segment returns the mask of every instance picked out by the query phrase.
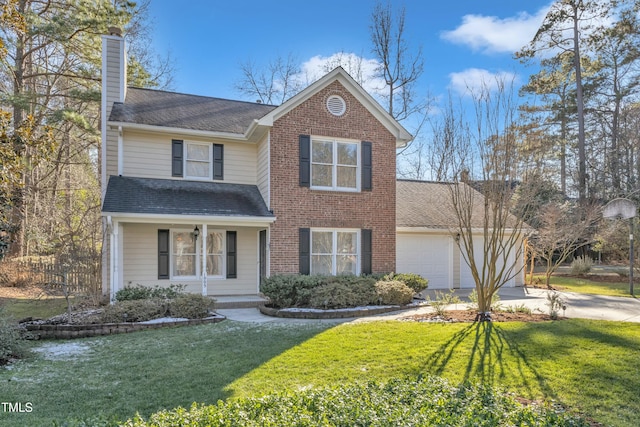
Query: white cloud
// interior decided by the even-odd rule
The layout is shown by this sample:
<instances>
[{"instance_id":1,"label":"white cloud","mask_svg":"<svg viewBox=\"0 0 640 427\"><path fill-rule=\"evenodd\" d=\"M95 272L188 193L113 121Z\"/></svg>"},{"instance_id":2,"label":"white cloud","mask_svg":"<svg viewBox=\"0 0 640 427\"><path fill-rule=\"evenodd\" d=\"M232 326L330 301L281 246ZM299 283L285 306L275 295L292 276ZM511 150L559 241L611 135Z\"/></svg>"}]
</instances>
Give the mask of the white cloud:
<instances>
[{"instance_id":1,"label":"white cloud","mask_svg":"<svg viewBox=\"0 0 640 427\"><path fill-rule=\"evenodd\" d=\"M328 56L317 55L304 62L301 67L301 73L298 77L299 81L307 85L317 80L335 68L339 66L343 68L369 93L374 96L379 95L385 87L384 80L376 77L376 71L379 67L379 63L374 59L368 59L352 53L339 52Z\"/></svg>"},{"instance_id":2,"label":"white cloud","mask_svg":"<svg viewBox=\"0 0 640 427\"><path fill-rule=\"evenodd\" d=\"M507 86L516 81L517 77L514 73L500 71L502 72L493 73L485 69L471 68L463 71L449 74L450 80L449 86L451 90L461 95L469 95L480 92L485 89L494 90L498 88L501 83Z\"/></svg>"},{"instance_id":3,"label":"white cloud","mask_svg":"<svg viewBox=\"0 0 640 427\"><path fill-rule=\"evenodd\" d=\"M503 19L494 16L472 15L465 15L462 19L462 23L455 30L443 32L441 38L456 44L467 45L473 50L485 53L512 53L519 50L532 40L550 8L546 6L533 15L522 11L516 16Z\"/></svg>"}]
</instances>

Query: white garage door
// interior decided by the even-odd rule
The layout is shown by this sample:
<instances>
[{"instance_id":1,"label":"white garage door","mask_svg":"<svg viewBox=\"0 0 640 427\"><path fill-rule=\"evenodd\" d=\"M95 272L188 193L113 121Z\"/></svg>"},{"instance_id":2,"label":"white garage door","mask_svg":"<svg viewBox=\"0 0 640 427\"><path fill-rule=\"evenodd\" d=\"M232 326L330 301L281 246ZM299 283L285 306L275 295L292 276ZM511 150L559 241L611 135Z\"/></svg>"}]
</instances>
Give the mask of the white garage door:
<instances>
[{"instance_id":1,"label":"white garage door","mask_svg":"<svg viewBox=\"0 0 640 427\"><path fill-rule=\"evenodd\" d=\"M462 253L460 255L460 281L461 279L460 288L475 288L475 282L471 273L470 267L468 266ZM483 243L484 239L482 236L474 236L474 252L477 268L481 270L483 265L484 245ZM507 287L511 287L515 286L515 279L513 278L503 286ZM510 256L508 264L513 264L514 257ZM504 265L501 259L500 266Z\"/></svg>"},{"instance_id":2,"label":"white garage door","mask_svg":"<svg viewBox=\"0 0 640 427\"><path fill-rule=\"evenodd\" d=\"M450 287L451 279L450 280L451 268L450 256L451 250L451 240L450 236L443 236L420 234L397 234L397 256L396 258L397 272L402 273L415 273L420 275L429 280L428 288L433 289L445 289Z\"/></svg>"}]
</instances>

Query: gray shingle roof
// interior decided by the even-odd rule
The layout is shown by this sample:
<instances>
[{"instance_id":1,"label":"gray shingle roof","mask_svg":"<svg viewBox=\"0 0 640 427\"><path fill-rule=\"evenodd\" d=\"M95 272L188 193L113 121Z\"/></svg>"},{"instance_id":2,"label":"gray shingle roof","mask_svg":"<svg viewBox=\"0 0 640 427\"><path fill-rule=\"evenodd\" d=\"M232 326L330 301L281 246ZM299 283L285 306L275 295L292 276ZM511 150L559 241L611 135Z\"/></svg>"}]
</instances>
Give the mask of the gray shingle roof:
<instances>
[{"instance_id":1,"label":"gray shingle roof","mask_svg":"<svg viewBox=\"0 0 640 427\"><path fill-rule=\"evenodd\" d=\"M254 120L259 119L273 110L277 106L193 95L146 89L134 88L128 88L124 103L115 103L108 121L206 131L243 134Z\"/></svg>"},{"instance_id":2,"label":"gray shingle roof","mask_svg":"<svg viewBox=\"0 0 640 427\"><path fill-rule=\"evenodd\" d=\"M253 185L159 179L110 176L102 210L103 212L118 213L211 216L233 216L273 218L262 198L257 187Z\"/></svg>"},{"instance_id":3,"label":"gray shingle roof","mask_svg":"<svg viewBox=\"0 0 640 427\"><path fill-rule=\"evenodd\" d=\"M422 227L438 229L449 229L457 226L457 217L451 201L451 193L449 187L456 184L440 182L417 181L407 180L398 180L396 186L397 191L396 214L396 226L401 227ZM484 219L482 195L468 186L466 188L473 192L473 196L478 198L474 205L474 211L472 217L472 227L482 228Z\"/></svg>"}]
</instances>

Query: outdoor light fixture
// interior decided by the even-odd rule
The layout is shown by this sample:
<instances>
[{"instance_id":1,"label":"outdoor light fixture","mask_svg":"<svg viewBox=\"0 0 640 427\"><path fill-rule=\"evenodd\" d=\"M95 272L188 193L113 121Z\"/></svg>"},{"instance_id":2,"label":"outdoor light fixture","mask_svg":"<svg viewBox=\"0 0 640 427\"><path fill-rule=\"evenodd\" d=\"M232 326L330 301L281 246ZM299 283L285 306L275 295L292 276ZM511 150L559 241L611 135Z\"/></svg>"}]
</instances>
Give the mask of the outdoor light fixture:
<instances>
[{"instance_id":1,"label":"outdoor light fixture","mask_svg":"<svg viewBox=\"0 0 640 427\"><path fill-rule=\"evenodd\" d=\"M194 236L194 237L197 241L198 235L199 237L200 232L197 225L196 225L193 232Z\"/></svg>"}]
</instances>

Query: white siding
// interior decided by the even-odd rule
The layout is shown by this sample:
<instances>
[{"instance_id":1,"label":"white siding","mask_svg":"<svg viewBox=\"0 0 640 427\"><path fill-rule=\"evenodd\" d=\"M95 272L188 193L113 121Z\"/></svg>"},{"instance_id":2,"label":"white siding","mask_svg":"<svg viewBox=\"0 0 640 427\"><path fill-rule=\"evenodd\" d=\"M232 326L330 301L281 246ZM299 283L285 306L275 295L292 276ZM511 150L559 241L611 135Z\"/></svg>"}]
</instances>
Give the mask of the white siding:
<instances>
[{"instance_id":1,"label":"white siding","mask_svg":"<svg viewBox=\"0 0 640 427\"><path fill-rule=\"evenodd\" d=\"M158 258L157 247L157 229L171 229L172 225L164 224L124 224L124 245L123 286L130 286L140 285L147 286L168 286L172 284L187 285L186 291L194 293L202 293L202 280L158 280L157 275L157 262ZM238 277L234 279L208 279L208 295L229 295L258 294L258 228L239 227L227 229L231 231L237 231L237 267ZM211 228L219 229L214 224ZM175 228L185 228L183 225Z\"/></svg>"},{"instance_id":2,"label":"white siding","mask_svg":"<svg viewBox=\"0 0 640 427\"><path fill-rule=\"evenodd\" d=\"M213 139L199 139L177 135L161 135L149 133L125 131L123 147L124 155L123 159L124 163L123 172L124 176L171 179L171 139L178 139L188 142L220 143L224 145L224 182L233 183L256 185L257 177L256 167L257 161L257 148L255 144L222 141Z\"/></svg>"},{"instance_id":3,"label":"white siding","mask_svg":"<svg viewBox=\"0 0 640 427\"><path fill-rule=\"evenodd\" d=\"M258 188L266 204L270 207L269 182L269 134L263 140L258 143L257 164L257 182Z\"/></svg>"}]
</instances>

